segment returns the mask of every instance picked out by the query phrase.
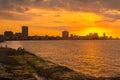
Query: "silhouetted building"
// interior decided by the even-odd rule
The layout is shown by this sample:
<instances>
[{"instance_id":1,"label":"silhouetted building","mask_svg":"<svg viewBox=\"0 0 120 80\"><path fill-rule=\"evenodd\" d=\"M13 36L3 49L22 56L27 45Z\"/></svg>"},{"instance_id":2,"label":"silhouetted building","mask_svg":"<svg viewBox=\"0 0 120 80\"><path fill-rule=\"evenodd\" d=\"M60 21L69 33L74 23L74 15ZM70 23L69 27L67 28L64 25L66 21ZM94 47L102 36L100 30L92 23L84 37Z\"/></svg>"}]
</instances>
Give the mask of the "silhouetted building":
<instances>
[{"instance_id":1,"label":"silhouetted building","mask_svg":"<svg viewBox=\"0 0 120 80\"><path fill-rule=\"evenodd\" d=\"M34 35L36 36L32 36L32 40L40 40L41 38L41 36Z\"/></svg>"},{"instance_id":2,"label":"silhouetted building","mask_svg":"<svg viewBox=\"0 0 120 80\"><path fill-rule=\"evenodd\" d=\"M4 41L4 36L2 35L0 35L0 42Z\"/></svg>"},{"instance_id":3,"label":"silhouetted building","mask_svg":"<svg viewBox=\"0 0 120 80\"><path fill-rule=\"evenodd\" d=\"M105 35L107 34L103 33L103 37L100 38L103 40L107 40L108 38L109 37Z\"/></svg>"},{"instance_id":4,"label":"silhouetted building","mask_svg":"<svg viewBox=\"0 0 120 80\"><path fill-rule=\"evenodd\" d=\"M55 39L57 40L61 40L61 37L60 36L56 36Z\"/></svg>"},{"instance_id":5,"label":"silhouetted building","mask_svg":"<svg viewBox=\"0 0 120 80\"><path fill-rule=\"evenodd\" d=\"M88 40L88 36L79 36L79 40Z\"/></svg>"},{"instance_id":6,"label":"silhouetted building","mask_svg":"<svg viewBox=\"0 0 120 80\"><path fill-rule=\"evenodd\" d=\"M92 33L89 33L88 37L89 39L93 39L94 40L99 39L98 33L94 33L96 32Z\"/></svg>"},{"instance_id":7,"label":"silhouetted building","mask_svg":"<svg viewBox=\"0 0 120 80\"><path fill-rule=\"evenodd\" d=\"M117 38L116 36L116 40L119 40L118 36Z\"/></svg>"},{"instance_id":8,"label":"silhouetted building","mask_svg":"<svg viewBox=\"0 0 120 80\"><path fill-rule=\"evenodd\" d=\"M110 35L109 39L113 39L112 35L111 37Z\"/></svg>"},{"instance_id":9,"label":"silhouetted building","mask_svg":"<svg viewBox=\"0 0 120 80\"><path fill-rule=\"evenodd\" d=\"M28 27L26 26L22 26L22 31L23 39L27 39L28 37Z\"/></svg>"},{"instance_id":10,"label":"silhouetted building","mask_svg":"<svg viewBox=\"0 0 120 80\"><path fill-rule=\"evenodd\" d=\"M23 38L23 34L21 33L15 33L14 38L17 40L22 40Z\"/></svg>"},{"instance_id":11,"label":"silhouetted building","mask_svg":"<svg viewBox=\"0 0 120 80\"><path fill-rule=\"evenodd\" d=\"M67 31L63 31L62 34L62 38L64 39L68 39L69 37L69 32Z\"/></svg>"},{"instance_id":12,"label":"silhouetted building","mask_svg":"<svg viewBox=\"0 0 120 80\"><path fill-rule=\"evenodd\" d=\"M105 35L107 34L103 33L103 37L107 36Z\"/></svg>"},{"instance_id":13,"label":"silhouetted building","mask_svg":"<svg viewBox=\"0 0 120 80\"><path fill-rule=\"evenodd\" d=\"M73 39L74 37L74 35L72 33L70 36L70 39Z\"/></svg>"},{"instance_id":14,"label":"silhouetted building","mask_svg":"<svg viewBox=\"0 0 120 80\"><path fill-rule=\"evenodd\" d=\"M14 38L13 32L11 31L6 31L5 30L4 35L5 40L13 40Z\"/></svg>"}]
</instances>

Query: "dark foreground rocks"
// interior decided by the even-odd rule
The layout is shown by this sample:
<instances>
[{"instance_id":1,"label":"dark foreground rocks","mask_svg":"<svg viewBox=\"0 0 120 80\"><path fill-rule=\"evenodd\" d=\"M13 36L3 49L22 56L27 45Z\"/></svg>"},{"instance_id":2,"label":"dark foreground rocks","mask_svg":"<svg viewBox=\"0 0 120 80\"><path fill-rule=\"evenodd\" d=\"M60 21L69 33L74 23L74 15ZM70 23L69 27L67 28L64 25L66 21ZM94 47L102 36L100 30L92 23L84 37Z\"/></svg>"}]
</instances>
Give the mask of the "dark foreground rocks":
<instances>
[{"instance_id":1,"label":"dark foreground rocks","mask_svg":"<svg viewBox=\"0 0 120 80\"><path fill-rule=\"evenodd\" d=\"M22 54L21 51L13 50L15 49L5 48L0 48L0 80L120 80L120 77L112 78L97 78L87 75L80 73L78 73L72 70L67 68L68 67L61 66L48 61L46 61L41 58L39 58L33 54L26 51L22 51Z\"/></svg>"}]
</instances>

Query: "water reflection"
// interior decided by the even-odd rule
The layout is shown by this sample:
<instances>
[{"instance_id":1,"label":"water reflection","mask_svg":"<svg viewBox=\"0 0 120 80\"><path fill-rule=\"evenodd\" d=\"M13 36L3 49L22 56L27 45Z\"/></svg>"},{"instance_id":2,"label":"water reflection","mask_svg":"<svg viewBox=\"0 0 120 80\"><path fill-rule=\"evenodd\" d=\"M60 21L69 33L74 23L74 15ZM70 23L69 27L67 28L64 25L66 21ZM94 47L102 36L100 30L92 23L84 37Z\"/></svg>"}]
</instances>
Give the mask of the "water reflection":
<instances>
[{"instance_id":1,"label":"water reflection","mask_svg":"<svg viewBox=\"0 0 120 80\"><path fill-rule=\"evenodd\" d=\"M7 42L1 43L1 47L2 45L3 47L7 45L7 46L11 48L18 49L19 47L23 47L23 46L20 41L9 41Z\"/></svg>"},{"instance_id":2,"label":"water reflection","mask_svg":"<svg viewBox=\"0 0 120 80\"><path fill-rule=\"evenodd\" d=\"M82 72L86 74L88 74L99 77L100 76L119 76L120 74L120 57L119 59L120 53L120 42L118 41L98 41L100 40L92 41L79 41L75 40L77 41L15 41L3 43L6 44L10 47L14 48L23 47L27 50L32 52L39 56L44 58L45 59L49 60L58 64L66 66L72 69L73 69L78 72Z\"/></svg>"}]
</instances>

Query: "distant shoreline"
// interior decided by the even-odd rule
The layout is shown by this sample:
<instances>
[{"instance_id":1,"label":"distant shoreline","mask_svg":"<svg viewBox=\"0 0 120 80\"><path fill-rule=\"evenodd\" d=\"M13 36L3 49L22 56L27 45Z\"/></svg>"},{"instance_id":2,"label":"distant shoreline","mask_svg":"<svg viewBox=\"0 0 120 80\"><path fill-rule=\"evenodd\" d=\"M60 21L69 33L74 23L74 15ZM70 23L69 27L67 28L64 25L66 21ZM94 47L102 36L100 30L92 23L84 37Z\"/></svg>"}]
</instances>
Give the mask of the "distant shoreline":
<instances>
[{"instance_id":1,"label":"distant shoreline","mask_svg":"<svg viewBox=\"0 0 120 80\"><path fill-rule=\"evenodd\" d=\"M8 41L119 41L120 39L114 39L112 40L8 40L0 42L0 43Z\"/></svg>"}]
</instances>

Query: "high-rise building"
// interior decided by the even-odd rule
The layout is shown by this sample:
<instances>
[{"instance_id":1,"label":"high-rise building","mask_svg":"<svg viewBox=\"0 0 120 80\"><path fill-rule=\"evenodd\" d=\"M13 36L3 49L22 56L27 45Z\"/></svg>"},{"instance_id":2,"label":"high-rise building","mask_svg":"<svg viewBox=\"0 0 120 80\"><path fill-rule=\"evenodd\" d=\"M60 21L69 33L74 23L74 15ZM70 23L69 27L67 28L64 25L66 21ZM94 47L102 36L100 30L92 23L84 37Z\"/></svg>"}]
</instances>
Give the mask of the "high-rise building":
<instances>
[{"instance_id":1,"label":"high-rise building","mask_svg":"<svg viewBox=\"0 0 120 80\"><path fill-rule=\"evenodd\" d=\"M64 39L68 39L69 37L69 32L67 31L63 31L62 34L62 38Z\"/></svg>"},{"instance_id":2,"label":"high-rise building","mask_svg":"<svg viewBox=\"0 0 120 80\"><path fill-rule=\"evenodd\" d=\"M103 33L103 37L107 36L105 35L107 34Z\"/></svg>"},{"instance_id":3,"label":"high-rise building","mask_svg":"<svg viewBox=\"0 0 120 80\"><path fill-rule=\"evenodd\" d=\"M103 38L101 39L107 40L108 38L109 37L105 35L107 34L103 33Z\"/></svg>"},{"instance_id":4,"label":"high-rise building","mask_svg":"<svg viewBox=\"0 0 120 80\"><path fill-rule=\"evenodd\" d=\"M28 26L22 26L22 31L23 39L27 39L28 37Z\"/></svg>"}]
</instances>

